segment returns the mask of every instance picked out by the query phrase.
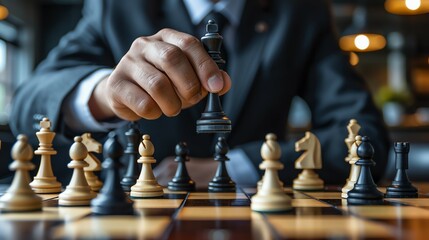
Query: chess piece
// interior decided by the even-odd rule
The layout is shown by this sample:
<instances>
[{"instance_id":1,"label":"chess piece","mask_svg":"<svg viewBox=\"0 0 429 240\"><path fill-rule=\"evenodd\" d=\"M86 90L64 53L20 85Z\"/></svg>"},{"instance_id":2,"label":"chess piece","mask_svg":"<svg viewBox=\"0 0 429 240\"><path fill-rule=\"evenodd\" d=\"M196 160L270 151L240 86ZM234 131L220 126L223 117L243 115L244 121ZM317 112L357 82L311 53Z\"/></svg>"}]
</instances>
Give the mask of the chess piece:
<instances>
[{"instance_id":1,"label":"chess piece","mask_svg":"<svg viewBox=\"0 0 429 240\"><path fill-rule=\"evenodd\" d=\"M151 165L157 162L153 156L155 150L149 135L143 135L143 139L139 146L139 152L141 156L137 161L142 164L141 172L139 177L137 180L136 184L131 187L131 191L130 196L134 198L159 197L163 196L163 186L159 185L156 179L155 179Z\"/></svg>"},{"instance_id":2,"label":"chess piece","mask_svg":"<svg viewBox=\"0 0 429 240\"><path fill-rule=\"evenodd\" d=\"M223 111L219 97L217 93L209 93L208 95L206 107L199 120L197 120L197 133L227 133L231 132L231 122L228 118ZM222 36L218 32L218 26L213 20L209 20L206 26L206 34L201 39L202 42L205 48L211 57L217 64L220 69L224 69L225 61L221 58L220 53L222 42Z\"/></svg>"},{"instance_id":3,"label":"chess piece","mask_svg":"<svg viewBox=\"0 0 429 240\"><path fill-rule=\"evenodd\" d=\"M124 176L121 181L121 184L124 190L128 192L131 191L131 186L135 185L139 172L139 168L137 162L138 157L139 159L138 152L138 148L139 142L141 135L139 131L135 122L132 122L128 130L125 134L127 138L127 144L126 148L124 152L128 160L128 164L126 172Z\"/></svg>"},{"instance_id":4,"label":"chess piece","mask_svg":"<svg viewBox=\"0 0 429 240\"><path fill-rule=\"evenodd\" d=\"M295 169L304 169L293 182L293 189L306 191L307 190L320 190L324 189L324 182L319 177L317 173L315 173L314 169L321 169L322 165L321 148L320 143L316 136L310 132L307 131L304 137L295 143L295 151L299 152L304 151L300 157L295 161Z\"/></svg>"},{"instance_id":5,"label":"chess piece","mask_svg":"<svg viewBox=\"0 0 429 240\"><path fill-rule=\"evenodd\" d=\"M359 134L355 137L355 141L350 148L350 155L348 156L349 160L348 161L351 166L349 178L348 178L346 183L342 189L341 197L343 198L347 198L348 197L347 193L351 190L352 190L358 178L360 171L361 167L355 164L359 159L358 155L357 154L357 149L360 144L361 144L362 138Z\"/></svg>"},{"instance_id":6,"label":"chess piece","mask_svg":"<svg viewBox=\"0 0 429 240\"><path fill-rule=\"evenodd\" d=\"M407 174L406 169L408 169L408 156L410 148L410 144L407 142L395 142L394 145L395 157L396 167L397 171L394 179L391 185L387 187L385 197L388 198L418 198L418 193L417 188L414 187L409 180Z\"/></svg>"},{"instance_id":7,"label":"chess piece","mask_svg":"<svg viewBox=\"0 0 429 240\"><path fill-rule=\"evenodd\" d=\"M106 178L104 184L97 197L91 201L91 205L92 213L99 215L134 215L133 203L124 192L120 183L120 179L119 170L121 166L120 159L123 149L118 140L115 132L110 132L108 138L103 147L103 151L105 159L102 164L103 169L106 171Z\"/></svg>"},{"instance_id":8,"label":"chess piece","mask_svg":"<svg viewBox=\"0 0 429 240\"><path fill-rule=\"evenodd\" d=\"M357 181L353 189L348 192L347 203L349 204L362 205L381 204L383 199L383 195L377 188L373 180L371 172L370 167L375 165L375 162L373 160L374 150L370 142L368 137L364 136L362 139L362 143L358 146L357 150L357 154L359 159L355 164L362 167Z\"/></svg>"},{"instance_id":9,"label":"chess piece","mask_svg":"<svg viewBox=\"0 0 429 240\"><path fill-rule=\"evenodd\" d=\"M30 162L33 156L33 150L28 143L28 138L24 135L19 135L16 142L12 148L11 153L14 160L9 166L9 170L15 171L15 174L12 183L5 193L0 199L0 210L3 212L17 212L40 211L42 208L42 199L36 195L29 185L29 171L36 167Z\"/></svg>"},{"instance_id":10,"label":"chess piece","mask_svg":"<svg viewBox=\"0 0 429 240\"><path fill-rule=\"evenodd\" d=\"M346 162L349 162L352 158L351 147L355 141L356 136L357 136L359 131L361 128L361 127L355 119L351 119L349 122L349 124L347 126L348 133L348 137L345 139L345 143L348 149L348 154L345 159Z\"/></svg>"},{"instance_id":11,"label":"chess piece","mask_svg":"<svg viewBox=\"0 0 429 240\"><path fill-rule=\"evenodd\" d=\"M88 153L86 159L85 157L85 162L89 165L85 167L84 168L84 173L88 183L91 188L92 191L98 192L101 188L103 184L99 179L97 175L93 172L102 170L101 169L101 164L100 160L96 157L94 153L101 153L102 151L102 145L94 139L92 138L90 133L85 133L81 135L82 141L82 142L85 146L87 149Z\"/></svg>"},{"instance_id":12,"label":"chess piece","mask_svg":"<svg viewBox=\"0 0 429 240\"><path fill-rule=\"evenodd\" d=\"M74 142L70 149L69 154L72 160L67 166L73 170L73 174L69 184L64 191L58 197L59 200L58 203L61 206L85 206L90 205L91 200L96 197L96 193L92 191L85 177L83 168L89 165L83 160L87 157L87 150L85 146L82 142L82 138L79 136L74 138Z\"/></svg>"},{"instance_id":13,"label":"chess piece","mask_svg":"<svg viewBox=\"0 0 429 240\"><path fill-rule=\"evenodd\" d=\"M230 160L226 155L229 149L224 137L219 137L215 147L215 156L214 160L218 162L218 166L214 178L209 182L208 187L208 192L235 192L236 190L235 183L231 179L229 175L226 166L226 161Z\"/></svg>"},{"instance_id":14,"label":"chess piece","mask_svg":"<svg viewBox=\"0 0 429 240\"><path fill-rule=\"evenodd\" d=\"M36 155L41 155L41 159L40 164L37 175L34 178L30 185L36 193L57 193L61 192L61 183L57 181L57 180L53 173L51 163L51 155L54 155L58 153L52 148L52 142L56 134L50 130L51 124L48 118L44 118L40 123L40 130L36 134L39 141L39 148L35 152Z\"/></svg>"},{"instance_id":15,"label":"chess piece","mask_svg":"<svg viewBox=\"0 0 429 240\"><path fill-rule=\"evenodd\" d=\"M262 186L264 180L263 176L260 181L257 182L257 190L261 190L260 189ZM283 188L284 184L279 178L279 183Z\"/></svg>"},{"instance_id":16,"label":"chess piece","mask_svg":"<svg viewBox=\"0 0 429 240\"><path fill-rule=\"evenodd\" d=\"M185 142L181 142L176 145L175 150L176 156L175 160L178 164L176 172L174 177L168 184L168 189L174 191L195 191L195 183L189 176L188 172L186 168L186 162L189 161L189 150L186 143Z\"/></svg>"},{"instance_id":17,"label":"chess piece","mask_svg":"<svg viewBox=\"0 0 429 240\"><path fill-rule=\"evenodd\" d=\"M351 190L353 188L359 174L360 168L360 167L354 164L358 159L356 151L357 150L357 146L354 147L354 152L352 152L352 147L356 140L356 137L361 127L357 122L357 120L353 119L352 118L347 126L348 133L348 137L345 139L345 143L348 149L348 154L345 158L345 161L349 163L351 165L349 177L347 178L346 183L342 189L342 195L341 193L342 198L347 198L347 192ZM359 143L360 145L360 140Z\"/></svg>"},{"instance_id":18,"label":"chess piece","mask_svg":"<svg viewBox=\"0 0 429 240\"><path fill-rule=\"evenodd\" d=\"M280 146L277 141L277 136L271 133L266 135L266 140L261 149L261 155L264 161L259 165L260 169L265 170L262 185L260 189L251 199L251 208L253 211L264 212L279 212L288 210L292 208L291 203L291 198L285 194L283 188L279 183L278 170L283 169L283 164L279 162L281 155L281 151Z\"/></svg>"}]
</instances>

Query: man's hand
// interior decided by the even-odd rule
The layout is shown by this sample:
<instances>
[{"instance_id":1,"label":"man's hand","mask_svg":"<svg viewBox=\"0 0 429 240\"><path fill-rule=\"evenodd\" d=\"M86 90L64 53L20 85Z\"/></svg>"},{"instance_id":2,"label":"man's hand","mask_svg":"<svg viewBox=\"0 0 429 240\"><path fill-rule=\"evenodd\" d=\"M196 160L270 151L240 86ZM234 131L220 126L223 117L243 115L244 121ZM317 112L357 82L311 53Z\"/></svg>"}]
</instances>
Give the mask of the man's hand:
<instances>
[{"instance_id":1,"label":"man's hand","mask_svg":"<svg viewBox=\"0 0 429 240\"><path fill-rule=\"evenodd\" d=\"M101 120L116 116L131 121L142 118L149 119L155 119L164 114L168 116L176 116L181 110L197 103L205 97L208 92L216 92L222 95L230 89L231 83L230 77L223 71L219 70L216 64L208 54L199 40L193 36L170 29L164 29L152 36L137 38L132 44L129 50L123 57L111 75L99 83L95 89L89 102L89 107L93 115L97 120Z\"/></svg>"},{"instance_id":2,"label":"man's hand","mask_svg":"<svg viewBox=\"0 0 429 240\"><path fill-rule=\"evenodd\" d=\"M215 174L218 163L212 158L191 158L191 161L186 162L186 166L191 179L195 181L197 187L206 187L210 181L211 181ZM160 185L167 186L168 182L174 177L177 167L178 163L174 162L174 157L167 157L161 161L159 165L154 169L154 174L157 180Z\"/></svg>"}]
</instances>

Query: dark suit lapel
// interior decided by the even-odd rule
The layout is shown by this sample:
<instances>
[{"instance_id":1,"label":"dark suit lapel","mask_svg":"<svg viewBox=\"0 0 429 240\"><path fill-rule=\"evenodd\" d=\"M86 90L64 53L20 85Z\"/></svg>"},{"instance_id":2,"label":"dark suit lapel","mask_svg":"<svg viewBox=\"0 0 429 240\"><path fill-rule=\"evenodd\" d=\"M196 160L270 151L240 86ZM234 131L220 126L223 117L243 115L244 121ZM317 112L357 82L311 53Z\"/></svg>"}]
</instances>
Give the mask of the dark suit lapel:
<instances>
[{"instance_id":1,"label":"dark suit lapel","mask_svg":"<svg viewBox=\"0 0 429 240\"><path fill-rule=\"evenodd\" d=\"M247 98L252 85L254 81L262 59L262 55L265 44L266 38L269 32L269 13L267 12L261 14L262 11L260 10L259 1L248 1L244 10L240 25L237 31L233 49L230 50L228 67L232 82L231 90L224 96L225 101L223 107L227 115L232 121L233 127L237 123L240 113Z\"/></svg>"}]
</instances>

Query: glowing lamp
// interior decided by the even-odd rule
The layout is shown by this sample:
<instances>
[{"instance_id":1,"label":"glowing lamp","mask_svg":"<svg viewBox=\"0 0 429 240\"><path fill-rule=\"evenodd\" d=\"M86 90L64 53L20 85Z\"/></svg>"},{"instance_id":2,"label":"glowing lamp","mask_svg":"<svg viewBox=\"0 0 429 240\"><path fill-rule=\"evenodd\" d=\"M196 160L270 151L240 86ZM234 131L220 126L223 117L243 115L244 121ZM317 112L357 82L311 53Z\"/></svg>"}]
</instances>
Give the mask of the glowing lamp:
<instances>
[{"instance_id":1,"label":"glowing lamp","mask_svg":"<svg viewBox=\"0 0 429 240\"><path fill-rule=\"evenodd\" d=\"M429 0L386 0L385 3L385 9L390 13L400 15L415 15L429 13Z\"/></svg>"},{"instance_id":2,"label":"glowing lamp","mask_svg":"<svg viewBox=\"0 0 429 240\"><path fill-rule=\"evenodd\" d=\"M2 5L0 5L0 20L3 20L8 17L9 13L8 9L4 6Z\"/></svg>"}]
</instances>

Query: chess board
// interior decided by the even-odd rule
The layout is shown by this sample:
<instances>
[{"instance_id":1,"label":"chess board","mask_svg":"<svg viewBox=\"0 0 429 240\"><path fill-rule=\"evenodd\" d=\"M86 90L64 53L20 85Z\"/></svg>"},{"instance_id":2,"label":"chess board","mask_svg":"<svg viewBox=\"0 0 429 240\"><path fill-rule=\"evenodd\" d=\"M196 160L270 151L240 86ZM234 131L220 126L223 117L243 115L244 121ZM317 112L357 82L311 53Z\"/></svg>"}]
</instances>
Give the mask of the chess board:
<instances>
[{"instance_id":1,"label":"chess board","mask_svg":"<svg viewBox=\"0 0 429 240\"><path fill-rule=\"evenodd\" d=\"M134 199L135 216L92 216L90 207L58 207L58 194L43 194L43 212L21 213L0 213L0 239L7 239L274 239L307 238L327 239L335 238L358 239L394 239L425 239L429 233L429 190L426 186L417 199L385 199L382 205L372 206L349 206L340 196L339 187L333 187L319 192L305 192L293 191L289 188L284 189L292 198L293 210L274 214L263 214L250 211L250 197L257 191L253 189L239 189L234 193L182 192L173 192L166 190L162 198Z\"/></svg>"}]
</instances>

